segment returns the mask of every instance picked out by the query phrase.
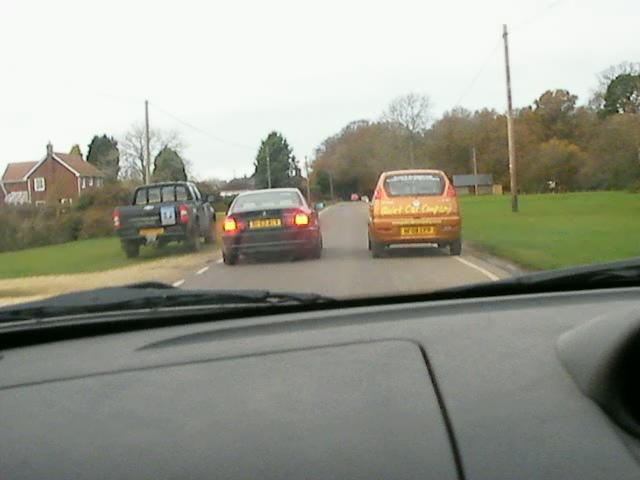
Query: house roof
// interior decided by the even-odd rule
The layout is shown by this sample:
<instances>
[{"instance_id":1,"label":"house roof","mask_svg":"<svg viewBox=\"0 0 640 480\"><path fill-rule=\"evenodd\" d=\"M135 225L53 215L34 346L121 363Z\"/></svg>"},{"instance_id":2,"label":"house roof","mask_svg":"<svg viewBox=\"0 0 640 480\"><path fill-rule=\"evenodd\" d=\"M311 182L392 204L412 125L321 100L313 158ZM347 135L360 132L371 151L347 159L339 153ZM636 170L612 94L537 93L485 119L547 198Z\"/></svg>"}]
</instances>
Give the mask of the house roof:
<instances>
[{"instance_id":1,"label":"house roof","mask_svg":"<svg viewBox=\"0 0 640 480\"><path fill-rule=\"evenodd\" d=\"M255 180L251 176L247 178L235 178L229 181L225 186L220 189L222 191L234 191L253 190L255 187Z\"/></svg>"},{"instance_id":2,"label":"house roof","mask_svg":"<svg viewBox=\"0 0 640 480\"><path fill-rule=\"evenodd\" d=\"M24 176L34 167L39 163L37 162L17 162L15 163L10 163L8 164L2 177L2 182L17 182L24 181Z\"/></svg>"},{"instance_id":3,"label":"house roof","mask_svg":"<svg viewBox=\"0 0 640 480\"><path fill-rule=\"evenodd\" d=\"M54 157L56 157L69 166L73 170L82 176L104 177L104 173L99 170L92 164L82 159L81 155L73 154L54 153Z\"/></svg>"}]
</instances>

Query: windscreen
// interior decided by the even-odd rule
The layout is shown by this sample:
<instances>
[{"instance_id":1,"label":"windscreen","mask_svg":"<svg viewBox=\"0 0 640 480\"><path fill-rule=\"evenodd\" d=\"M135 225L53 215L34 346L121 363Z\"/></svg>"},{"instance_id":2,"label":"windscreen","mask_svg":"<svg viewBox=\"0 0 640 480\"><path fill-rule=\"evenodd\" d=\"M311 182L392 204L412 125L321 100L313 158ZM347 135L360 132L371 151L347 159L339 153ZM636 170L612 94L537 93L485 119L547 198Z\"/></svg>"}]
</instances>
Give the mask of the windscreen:
<instances>
[{"instance_id":1,"label":"windscreen","mask_svg":"<svg viewBox=\"0 0 640 480\"><path fill-rule=\"evenodd\" d=\"M437 174L404 174L400 175L392 175L387 177L384 184L386 192L390 196L427 196L442 195L444 190L445 183L441 175Z\"/></svg>"},{"instance_id":2,"label":"windscreen","mask_svg":"<svg viewBox=\"0 0 640 480\"><path fill-rule=\"evenodd\" d=\"M240 196L236 199L231 209L234 212L239 212L263 209L274 209L293 208L303 206L300 197L296 192L287 191L285 192L268 192L252 194L248 194Z\"/></svg>"}]
</instances>

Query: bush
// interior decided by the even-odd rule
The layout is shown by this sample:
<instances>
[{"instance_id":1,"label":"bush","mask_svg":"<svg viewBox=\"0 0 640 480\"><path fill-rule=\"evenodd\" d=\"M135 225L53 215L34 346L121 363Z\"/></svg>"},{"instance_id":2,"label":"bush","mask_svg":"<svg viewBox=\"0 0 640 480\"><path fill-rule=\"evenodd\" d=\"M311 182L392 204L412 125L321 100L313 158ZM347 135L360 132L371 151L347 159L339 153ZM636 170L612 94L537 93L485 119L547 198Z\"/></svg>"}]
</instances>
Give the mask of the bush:
<instances>
[{"instance_id":1,"label":"bush","mask_svg":"<svg viewBox=\"0 0 640 480\"><path fill-rule=\"evenodd\" d=\"M87 192L81 196L76 205L76 209L82 211L86 210L92 207L111 207L111 208L129 203L132 195L132 189L130 186L119 183L115 183L111 184L108 184L101 188L94 191Z\"/></svg>"},{"instance_id":2,"label":"bush","mask_svg":"<svg viewBox=\"0 0 640 480\"><path fill-rule=\"evenodd\" d=\"M630 193L640 193L640 179L639 179L631 183L627 189Z\"/></svg>"},{"instance_id":3,"label":"bush","mask_svg":"<svg viewBox=\"0 0 640 480\"><path fill-rule=\"evenodd\" d=\"M102 237L113 235L114 231L112 221L112 209L103 207L93 207L83 212L81 228L79 234L79 238L84 239Z\"/></svg>"}]
</instances>

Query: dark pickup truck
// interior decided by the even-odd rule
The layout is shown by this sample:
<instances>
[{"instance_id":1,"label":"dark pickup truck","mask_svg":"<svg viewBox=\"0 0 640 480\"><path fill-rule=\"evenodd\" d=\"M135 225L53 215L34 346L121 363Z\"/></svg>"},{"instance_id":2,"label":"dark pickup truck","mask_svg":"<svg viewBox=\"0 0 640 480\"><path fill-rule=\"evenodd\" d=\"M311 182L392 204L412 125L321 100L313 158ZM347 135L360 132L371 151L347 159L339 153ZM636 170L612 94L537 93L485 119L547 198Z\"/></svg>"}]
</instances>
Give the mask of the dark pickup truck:
<instances>
[{"instance_id":1,"label":"dark pickup truck","mask_svg":"<svg viewBox=\"0 0 640 480\"><path fill-rule=\"evenodd\" d=\"M202 196L195 184L188 182L171 182L154 184L138 187L135 191L130 205L117 207L113 213L113 224L121 240L123 249L129 258L138 257L141 245L154 245L161 247L170 242L186 242L194 252L200 249L202 236L207 244L214 242L216 237L215 212L208 198Z\"/></svg>"}]
</instances>

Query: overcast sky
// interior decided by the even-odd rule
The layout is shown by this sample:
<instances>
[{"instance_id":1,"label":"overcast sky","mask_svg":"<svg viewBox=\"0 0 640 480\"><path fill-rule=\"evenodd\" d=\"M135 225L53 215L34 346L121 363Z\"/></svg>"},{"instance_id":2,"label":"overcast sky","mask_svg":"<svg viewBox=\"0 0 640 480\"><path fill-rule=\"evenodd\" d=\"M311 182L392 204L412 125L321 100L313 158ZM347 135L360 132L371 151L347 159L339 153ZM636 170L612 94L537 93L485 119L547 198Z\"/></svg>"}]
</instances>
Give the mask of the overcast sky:
<instances>
[{"instance_id":1,"label":"overcast sky","mask_svg":"<svg viewBox=\"0 0 640 480\"><path fill-rule=\"evenodd\" d=\"M412 91L429 94L437 115L458 105L471 109L487 107L504 111L506 105L501 25L509 24L514 107L526 106L547 89L564 88L579 96L580 102L586 102L599 71L622 61L640 61L637 27L640 22L638 0L576 0L542 1L492 0L447 2L415 1L295 0L161 1L115 0L96 2L89 0L0 0L0 171L9 162L42 159L49 140L57 151L67 151L77 142L85 152L94 133L120 137L132 123L144 121L144 100L149 99L152 127L179 130L188 146L184 153L198 178L228 178L253 173L253 162L260 140L274 129L284 133L298 158L311 157L318 144L354 119L377 119L393 97Z\"/></svg>"}]
</instances>

